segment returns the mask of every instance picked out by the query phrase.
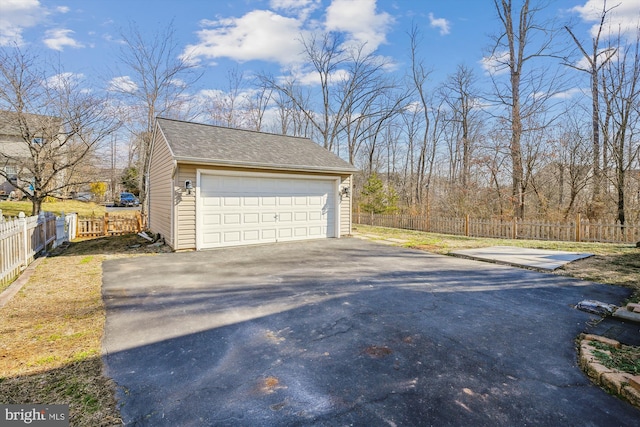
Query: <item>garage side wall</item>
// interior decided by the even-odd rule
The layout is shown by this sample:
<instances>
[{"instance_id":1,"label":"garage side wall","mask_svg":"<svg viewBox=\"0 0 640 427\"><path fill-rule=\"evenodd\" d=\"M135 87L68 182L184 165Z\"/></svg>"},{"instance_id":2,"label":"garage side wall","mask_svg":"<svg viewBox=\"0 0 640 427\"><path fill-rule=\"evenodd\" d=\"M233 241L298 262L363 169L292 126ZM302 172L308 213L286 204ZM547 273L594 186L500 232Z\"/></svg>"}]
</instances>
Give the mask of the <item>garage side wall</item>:
<instances>
[{"instance_id":1,"label":"garage side wall","mask_svg":"<svg viewBox=\"0 0 640 427\"><path fill-rule=\"evenodd\" d=\"M346 236L350 235L352 231L351 226L352 200L351 175L347 176L342 176L340 186L349 188L350 197L341 197L340 202L340 236Z\"/></svg>"},{"instance_id":2,"label":"garage side wall","mask_svg":"<svg viewBox=\"0 0 640 427\"><path fill-rule=\"evenodd\" d=\"M175 190L176 222L176 243L175 250L196 249L196 193L195 188L197 180L197 170L196 166L179 164L175 179ZM185 180L189 180L193 183L194 188L189 195L185 189Z\"/></svg>"},{"instance_id":3,"label":"garage side wall","mask_svg":"<svg viewBox=\"0 0 640 427\"><path fill-rule=\"evenodd\" d=\"M175 247L174 236L172 232L172 216L173 202L172 198L173 190L173 181L171 176L173 171L173 160L167 144L160 132L156 132L149 173L149 192L148 196L149 204L148 228L154 233L160 233L164 238L167 244L172 247Z\"/></svg>"}]
</instances>

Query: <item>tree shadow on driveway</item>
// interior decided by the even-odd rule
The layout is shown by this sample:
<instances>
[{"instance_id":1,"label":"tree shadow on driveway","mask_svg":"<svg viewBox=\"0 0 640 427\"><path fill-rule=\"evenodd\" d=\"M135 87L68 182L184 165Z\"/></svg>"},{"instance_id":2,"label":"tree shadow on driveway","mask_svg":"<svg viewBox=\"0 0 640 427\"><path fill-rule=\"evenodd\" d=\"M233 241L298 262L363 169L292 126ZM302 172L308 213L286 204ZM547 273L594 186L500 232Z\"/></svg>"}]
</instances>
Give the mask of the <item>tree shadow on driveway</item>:
<instances>
[{"instance_id":1,"label":"tree shadow on driveway","mask_svg":"<svg viewBox=\"0 0 640 427\"><path fill-rule=\"evenodd\" d=\"M122 417L130 425L509 425L520 424L553 425L630 425L638 416L638 410L593 386L577 366L573 340L595 317L571 307L586 298L618 303L629 294L630 290L502 266L446 257L352 239L339 239L105 261L103 293L107 308L107 322L103 346L107 372L118 384Z\"/></svg>"}]
</instances>

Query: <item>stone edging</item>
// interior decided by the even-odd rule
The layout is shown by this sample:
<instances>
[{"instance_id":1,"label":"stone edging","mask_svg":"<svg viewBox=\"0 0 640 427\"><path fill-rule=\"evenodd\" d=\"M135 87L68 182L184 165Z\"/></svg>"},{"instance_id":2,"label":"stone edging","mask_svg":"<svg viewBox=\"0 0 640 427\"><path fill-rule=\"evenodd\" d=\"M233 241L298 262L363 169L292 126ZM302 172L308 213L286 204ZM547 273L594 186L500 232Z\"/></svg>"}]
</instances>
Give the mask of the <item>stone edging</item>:
<instances>
[{"instance_id":1,"label":"stone edging","mask_svg":"<svg viewBox=\"0 0 640 427\"><path fill-rule=\"evenodd\" d=\"M593 382L604 388L611 393L615 394L623 398L633 405L640 409L640 376L635 376L631 374L608 368L601 364L593 354L595 348L590 345L591 342L600 342L620 349L621 343L615 340L595 335L587 334L581 334L579 338L579 364L583 370Z\"/></svg>"}]
</instances>

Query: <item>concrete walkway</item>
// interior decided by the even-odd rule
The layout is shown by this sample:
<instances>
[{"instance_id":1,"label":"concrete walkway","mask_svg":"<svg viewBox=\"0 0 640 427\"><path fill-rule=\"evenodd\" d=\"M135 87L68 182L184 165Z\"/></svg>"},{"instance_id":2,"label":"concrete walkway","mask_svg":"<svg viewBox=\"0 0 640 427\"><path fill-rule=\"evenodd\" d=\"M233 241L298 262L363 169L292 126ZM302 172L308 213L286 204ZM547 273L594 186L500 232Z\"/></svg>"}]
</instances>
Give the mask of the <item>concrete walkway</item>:
<instances>
[{"instance_id":1,"label":"concrete walkway","mask_svg":"<svg viewBox=\"0 0 640 427\"><path fill-rule=\"evenodd\" d=\"M494 262L509 265L536 269L548 271L552 271L559 268L568 263L581 259L593 256L593 254L585 253L580 253L552 250L547 250L526 248L511 246L493 246L491 247L460 250L452 252L453 255L484 261Z\"/></svg>"}]
</instances>

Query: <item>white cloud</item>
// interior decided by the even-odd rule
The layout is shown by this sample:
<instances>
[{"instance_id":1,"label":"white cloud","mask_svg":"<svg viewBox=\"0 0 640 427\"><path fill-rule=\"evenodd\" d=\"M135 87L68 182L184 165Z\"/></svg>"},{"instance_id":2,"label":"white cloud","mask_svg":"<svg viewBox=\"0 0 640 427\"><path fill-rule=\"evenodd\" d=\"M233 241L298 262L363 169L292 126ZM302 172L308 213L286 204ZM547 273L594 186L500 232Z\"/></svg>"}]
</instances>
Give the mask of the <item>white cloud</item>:
<instances>
[{"instance_id":1,"label":"white cloud","mask_svg":"<svg viewBox=\"0 0 640 427\"><path fill-rule=\"evenodd\" d=\"M618 51L612 48L599 49L597 59L598 64L601 64L605 59L614 60L619 56ZM582 55L577 62L573 64L574 67L579 68L583 70L590 70L591 67L588 59L583 56Z\"/></svg>"},{"instance_id":2,"label":"white cloud","mask_svg":"<svg viewBox=\"0 0 640 427\"><path fill-rule=\"evenodd\" d=\"M49 88L62 90L62 89L75 87L84 77L84 74L79 74L68 72L63 73L59 74L49 77L43 84Z\"/></svg>"},{"instance_id":3,"label":"white cloud","mask_svg":"<svg viewBox=\"0 0 640 427\"><path fill-rule=\"evenodd\" d=\"M450 33L450 23L447 19L441 18L435 18L433 13L429 13L428 16L431 28L439 29L440 35L446 35Z\"/></svg>"},{"instance_id":4,"label":"white cloud","mask_svg":"<svg viewBox=\"0 0 640 427\"><path fill-rule=\"evenodd\" d=\"M501 52L497 52L487 57L482 58L480 64L487 74L492 75L499 75L507 73L509 70L508 65L509 55L509 51L503 51Z\"/></svg>"},{"instance_id":5,"label":"white cloud","mask_svg":"<svg viewBox=\"0 0 640 427\"><path fill-rule=\"evenodd\" d=\"M66 6L60 6L56 8L56 11L60 13L68 13L70 10L70 8Z\"/></svg>"},{"instance_id":6,"label":"white cloud","mask_svg":"<svg viewBox=\"0 0 640 427\"><path fill-rule=\"evenodd\" d=\"M108 91L127 93L131 93L135 92L138 88L137 84L128 76L119 76L121 77L116 77L111 80L108 85Z\"/></svg>"},{"instance_id":7,"label":"white cloud","mask_svg":"<svg viewBox=\"0 0 640 427\"><path fill-rule=\"evenodd\" d=\"M576 88L572 88L565 91L553 94L551 98L558 99L570 99L578 95L584 95L590 91L590 89Z\"/></svg>"},{"instance_id":8,"label":"white cloud","mask_svg":"<svg viewBox=\"0 0 640 427\"><path fill-rule=\"evenodd\" d=\"M270 6L273 10L282 11L284 14L297 16L301 20L306 20L312 12L319 8L321 4L321 0L270 0Z\"/></svg>"},{"instance_id":9,"label":"white cloud","mask_svg":"<svg viewBox=\"0 0 640 427\"><path fill-rule=\"evenodd\" d=\"M35 26L42 20L47 13L38 0L2 0L0 3L0 46L6 46L15 43L19 45L23 44L22 33L24 29Z\"/></svg>"},{"instance_id":10,"label":"white cloud","mask_svg":"<svg viewBox=\"0 0 640 427\"><path fill-rule=\"evenodd\" d=\"M67 29L57 28L59 29L46 30L44 42L49 48L60 51L62 51L64 48L66 46L74 48L81 48L85 46L70 36L75 32L73 30Z\"/></svg>"},{"instance_id":11,"label":"white cloud","mask_svg":"<svg viewBox=\"0 0 640 427\"><path fill-rule=\"evenodd\" d=\"M200 23L205 27L197 33L200 40L198 44L187 46L182 57L197 61L201 58L211 59L225 57L239 61L260 60L272 61L284 64L295 62L297 55L301 50L300 44L297 40L302 32L302 21L295 18L286 17L267 10L254 10L239 18L226 18L213 21L204 20Z\"/></svg>"},{"instance_id":12,"label":"white cloud","mask_svg":"<svg viewBox=\"0 0 640 427\"><path fill-rule=\"evenodd\" d=\"M326 11L326 20L325 27L327 31L335 31L347 33L348 38L347 42L353 42L358 44L367 43L367 52L373 52L382 44L386 42L386 34L393 22L393 18L385 12L377 13L376 8L376 0L333 0L331 4Z\"/></svg>"},{"instance_id":13,"label":"white cloud","mask_svg":"<svg viewBox=\"0 0 640 427\"><path fill-rule=\"evenodd\" d=\"M291 73L297 84L304 86L313 86L320 85L321 83L320 77L317 71L313 70L293 70ZM350 74L347 70L339 69L329 75L328 82L330 85L349 80ZM282 82L287 78L282 77Z\"/></svg>"},{"instance_id":14,"label":"white cloud","mask_svg":"<svg viewBox=\"0 0 640 427\"><path fill-rule=\"evenodd\" d=\"M640 23L640 0L618 0L616 1L608 1L606 6L609 10L605 24L606 31L615 35L619 31L623 34L630 36L634 39ZM605 0L587 0L585 4L581 6L576 6L569 10L578 13L582 20L593 25L590 30L592 36L596 35L598 30Z\"/></svg>"}]
</instances>

